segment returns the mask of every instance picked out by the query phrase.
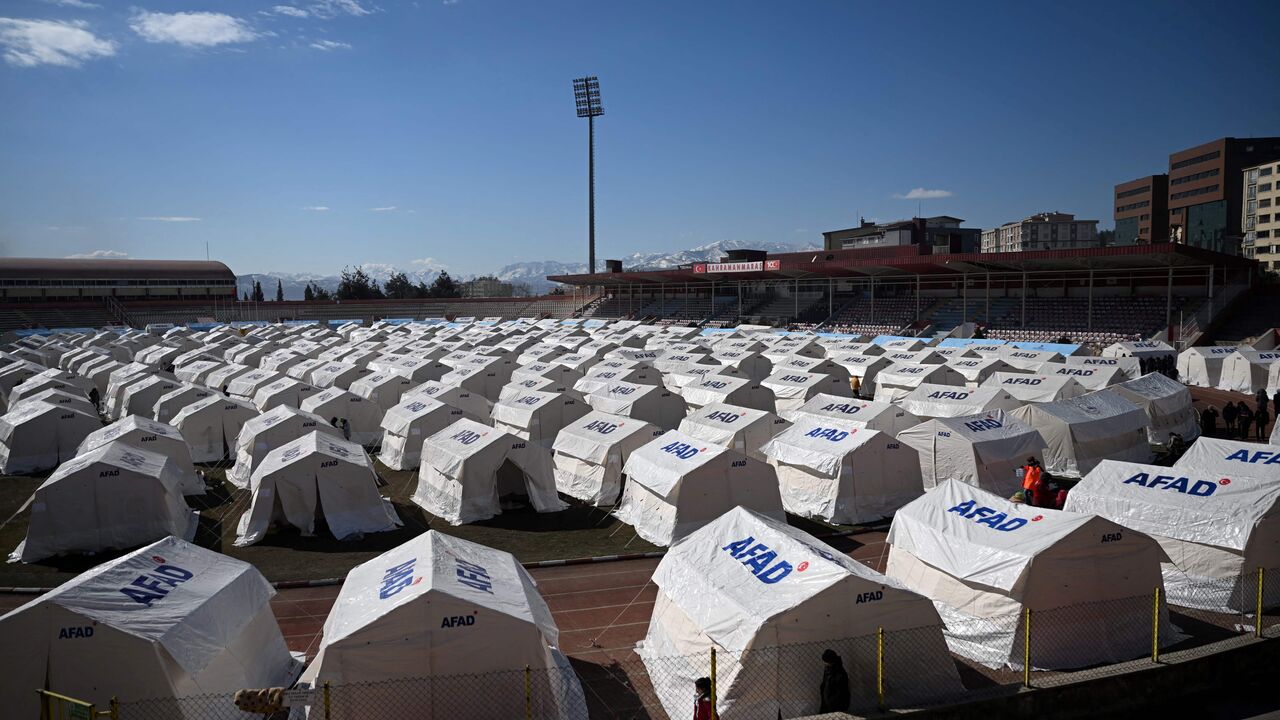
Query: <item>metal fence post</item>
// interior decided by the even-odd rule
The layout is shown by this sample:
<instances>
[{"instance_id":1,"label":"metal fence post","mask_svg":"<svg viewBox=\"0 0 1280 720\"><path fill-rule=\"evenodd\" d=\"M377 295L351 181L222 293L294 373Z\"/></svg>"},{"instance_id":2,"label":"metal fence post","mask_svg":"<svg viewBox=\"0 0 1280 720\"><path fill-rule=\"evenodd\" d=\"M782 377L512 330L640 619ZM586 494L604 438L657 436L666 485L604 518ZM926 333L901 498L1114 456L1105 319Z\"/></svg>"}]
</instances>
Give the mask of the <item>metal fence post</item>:
<instances>
[{"instance_id":1,"label":"metal fence post","mask_svg":"<svg viewBox=\"0 0 1280 720\"><path fill-rule=\"evenodd\" d=\"M877 682L877 692L878 706L879 710L884 711L886 707L885 703L884 682L884 632L883 627L877 627L877 662L876 666Z\"/></svg>"},{"instance_id":2,"label":"metal fence post","mask_svg":"<svg viewBox=\"0 0 1280 720\"><path fill-rule=\"evenodd\" d=\"M717 704L717 670L717 652L714 646L711 650L710 690L710 698L711 712L713 720L718 717Z\"/></svg>"},{"instance_id":3,"label":"metal fence post","mask_svg":"<svg viewBox=\"0 0 1280 720\"><path fill-rule=\"evenodd\" d=\"M1255 631L1255 637L1262 638L1263 595L1264 569L1260 566L1257 571L1256 606Z\"/></svg>"},{"instance_id":4,"label":"metal fence post","mask_svg":"<svg viewBox=\"0 0 1280 720\"><path fill-rule=\"evenodd\" d=\"M1159 611L1159 605L1161 589L1160 586L1156 586L1154 591L1152 621L1152 650L1151 657L1153 663L1159 663L1159 622L1160 618Z\"/></svg>"},{"instance_id":5,"label":"metal fence post","mask_svg":"<svg viewBox=\"0 0 1280 720\"><path fill-rule=\"evenodd\" d=\"M331 687L330 682L326 680L323 685L322 691L324 719L327 720L331 717L331 695L330 691Z\"/></svg>"},{"instance_id":6,"label":"metal fence post","mask_svg":"<svg viewBox=\"0 0 1280 720\"><path fill-rule=\"evenodd\" d=\"M531 677L531 669L529 665L526 665L524 671L524 680L525 716L526 720L531 720L532 716Z\"/></svg>"},{"instance_id":7,"label":"metal fence post","mask_svg":"<svg viewBox=\"0 0 1280 720\"><path fill-rule=\"evenodd\" d=\"M1031 609L1029 606L1025 608L1024 619L1024 668L1023 677L1024 687L1031 688L1031 654L1030 650L1031 630Z\"/></svg>"},{"instance_id":8,"label":"metal fence post","mask_svg":"<svg viewBox=\"0 0 1280 720\"><path fill-rule=\"evenodd\" d=\"M117 696L112 696L109 703L109 715L110 720L119 720L119 702Z\"/></svg>"}]
</instances>

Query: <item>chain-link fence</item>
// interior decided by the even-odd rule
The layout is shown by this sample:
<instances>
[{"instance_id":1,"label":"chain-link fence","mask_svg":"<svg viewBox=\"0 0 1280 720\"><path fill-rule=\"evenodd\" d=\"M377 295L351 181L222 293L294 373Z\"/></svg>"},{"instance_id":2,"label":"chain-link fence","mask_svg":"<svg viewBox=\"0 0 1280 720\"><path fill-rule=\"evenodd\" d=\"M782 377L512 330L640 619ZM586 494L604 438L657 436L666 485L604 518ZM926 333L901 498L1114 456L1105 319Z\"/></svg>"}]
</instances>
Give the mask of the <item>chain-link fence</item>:
<instances>
[{"instance_id":1,"label":"chain-link fence","mask_svg":"<svg viewBox=\"0 0 1280 720\"><path fill-rule=\"evenodd\" d=\"M681 655L656 655L642 644L635 649L597 650L569 661L558 656L552 666L474 675L439 673L377 682L325 683L284 693L275 712L249 713L238 708L232 693L104 704L97 714L122 720L249 720L253 718L347 720L394 717L451 718L607 718L613 720L692 717L697 697L695 680L708 677L719 717L770 720L814 714L834 704L855 713L916 708L967 701L1048 680L1084 680L1112 673L1117 663L1156 663L1172 653L1243 635L1271 638L1280 636L1279 617L1258 610L1280 606L1280 569L1217 579L1199 578L1170 583L1177 591L1176 603L1161 586L1146 595L1037 610L997 600L964 608L938 606L942 623L920 627L873 628L859 637L826 639L791 637L785 623L767 624L745 649L724 649L696 628L680 628L683 649L697 649ZM828 649L839 656L843 677L822 659Z\"/></svg>"}]
</instances>

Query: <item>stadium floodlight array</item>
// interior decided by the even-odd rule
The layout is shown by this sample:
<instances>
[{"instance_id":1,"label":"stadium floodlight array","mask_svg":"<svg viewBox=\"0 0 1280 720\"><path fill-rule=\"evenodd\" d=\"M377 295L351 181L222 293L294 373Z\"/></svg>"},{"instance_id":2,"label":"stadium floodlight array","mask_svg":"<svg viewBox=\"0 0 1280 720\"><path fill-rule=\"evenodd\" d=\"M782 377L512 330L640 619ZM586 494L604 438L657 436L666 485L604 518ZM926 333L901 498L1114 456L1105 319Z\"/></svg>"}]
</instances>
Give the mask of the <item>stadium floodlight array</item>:
<instances>
[{"instance_id":1,"label":"stadium floodlight array","mask_svg":"<svg viewBox=\"0 0 1280 720\"><path fill-rule=\"evenodd\" d=\"M587 117L589 128L589 265L589 272L594 274L596 269L595 254L595 214L594 191L594 118L604 114L600 93L599 80L595 75L573 79L576 113L579 118Z\"/></svg>"}]
</instances>

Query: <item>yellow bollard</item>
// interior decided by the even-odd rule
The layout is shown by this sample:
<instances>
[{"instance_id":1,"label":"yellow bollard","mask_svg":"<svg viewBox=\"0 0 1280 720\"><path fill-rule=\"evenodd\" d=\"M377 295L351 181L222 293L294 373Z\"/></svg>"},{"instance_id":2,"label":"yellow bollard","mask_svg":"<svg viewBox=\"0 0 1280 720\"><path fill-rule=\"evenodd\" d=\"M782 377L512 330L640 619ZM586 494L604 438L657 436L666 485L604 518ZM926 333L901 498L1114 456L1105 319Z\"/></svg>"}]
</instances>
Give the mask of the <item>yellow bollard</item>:
<instances>
[{"instance_id":1,"label":"yellow bollard","mask_svg":"<svg viewBox=\"0 0 1280 720\"><path fill-rule=\"evenodd\" d=\"M884 682L884 634L883 627L877 627L877 686L878 708L883 712L886 707L885 703Z\"/></svg>"},{"instance_id":2,"label":"yellow bollard","mask_svg":"<svg viewBox=\"0 0 1280 720\"><path fill-rule=\"evenodd\" d=\"M1255 633L1255 637L1262 638L1263 595L1264 571L1263 567L1259 566L1257 573L1256 604Z\"/></svg>"},{"instance_id":3,"label":"yellow bollard","mask_svg":"<svg viewBox=\"0 0 1280 720\"><path fill-rule=\"evenodd\" d=\"M710 690L710 702L713 720L718 719L717 700L717 652L714 646L711 650Z\"/></svg>"},{"instance_id":4,"label":"yellow bollard","mask_svg":"<svg viewBox=\"0 0 1280 720\"><path fill-rule=\"evenodd\" d=\"M1153 663L1159 663L1159 624L1160 618L1159 607L1161 589L1158 585L1154 590L1152 624L1152 651L1151 655Z\"/></svg>"},{"instance_id":5,"label":"yellow bollard","mask_svg":"<svg viewBox=\"0 0 1280 720\"><path fill-rule=\"evenodd\" d=\"M1031 610L1029 606L1025 608L1024 629L1024 687L1031 688L1031 655L1030 651L1031 629Z\"/></svg>"},{"instance_id":6,"label":"yellow bollard","mask_svg":"<svg viewBox=\"0 0 1280 720\"><path fill-rule=\"evenodd\" d=\"M529 720L533 717L532 710L531 683L531 669L529 665L525 665L524 674L525 712L525 720Z\"/></svg>"},{"instance_id":7,"label":"yellow bollard","mask_svg":"<svg viewBox=\"0 0 1280 720\"><path fill-rule=\"evenodd\" d=\"M324 717L324 720L328 720L331 716L331 703L330 682L326 680L323 685L322 693Z\"/></svg>"}]
</instances>

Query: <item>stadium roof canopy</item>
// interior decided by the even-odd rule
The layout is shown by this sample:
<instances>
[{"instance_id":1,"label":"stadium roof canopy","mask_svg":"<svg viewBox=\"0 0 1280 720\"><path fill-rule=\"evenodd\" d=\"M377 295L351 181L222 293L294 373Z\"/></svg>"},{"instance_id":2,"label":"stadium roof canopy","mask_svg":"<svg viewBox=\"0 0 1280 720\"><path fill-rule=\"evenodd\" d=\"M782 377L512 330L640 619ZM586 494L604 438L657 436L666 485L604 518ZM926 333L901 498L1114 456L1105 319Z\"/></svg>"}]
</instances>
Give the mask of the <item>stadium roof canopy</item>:
<instances>
[{"instance_id":1,"label":"stadium roof canopy","mask_svg":"<svg viewBox=\"0 0 1280 720\"><path fill-rule=\"evenodd\" d=\"M768 255L766 260L755 263L721 263L733 266L728 272L717 272L717 263L697 263L677 268L608 273L561 275L548 276L548 280L573 285L613 286L635 284L702 283L744 281L878 278L923 276L944 280L964 275L989 273L1122 271L1215 266L1246 266L1251 260L1184 245L1163 243L1154 245L1108 247L1079 250L1054 250L999 253L931 254L927 246L915 245L835 251L818 250Z\"/></svg>"},{"instance_id":2,"label":"stadium roof canopy","mask_svg":"<svg viewBox=\"0 0 1280 720\"><path fill-rule=\"evenodd\" d=\"M0 262L0 278L11 279L34 278L87 279L107 279L153 277L200 279L234 279L235 275L224 263L215 261L112 259L78 258L2 258Z\"/></svg>"}]
</instances>

